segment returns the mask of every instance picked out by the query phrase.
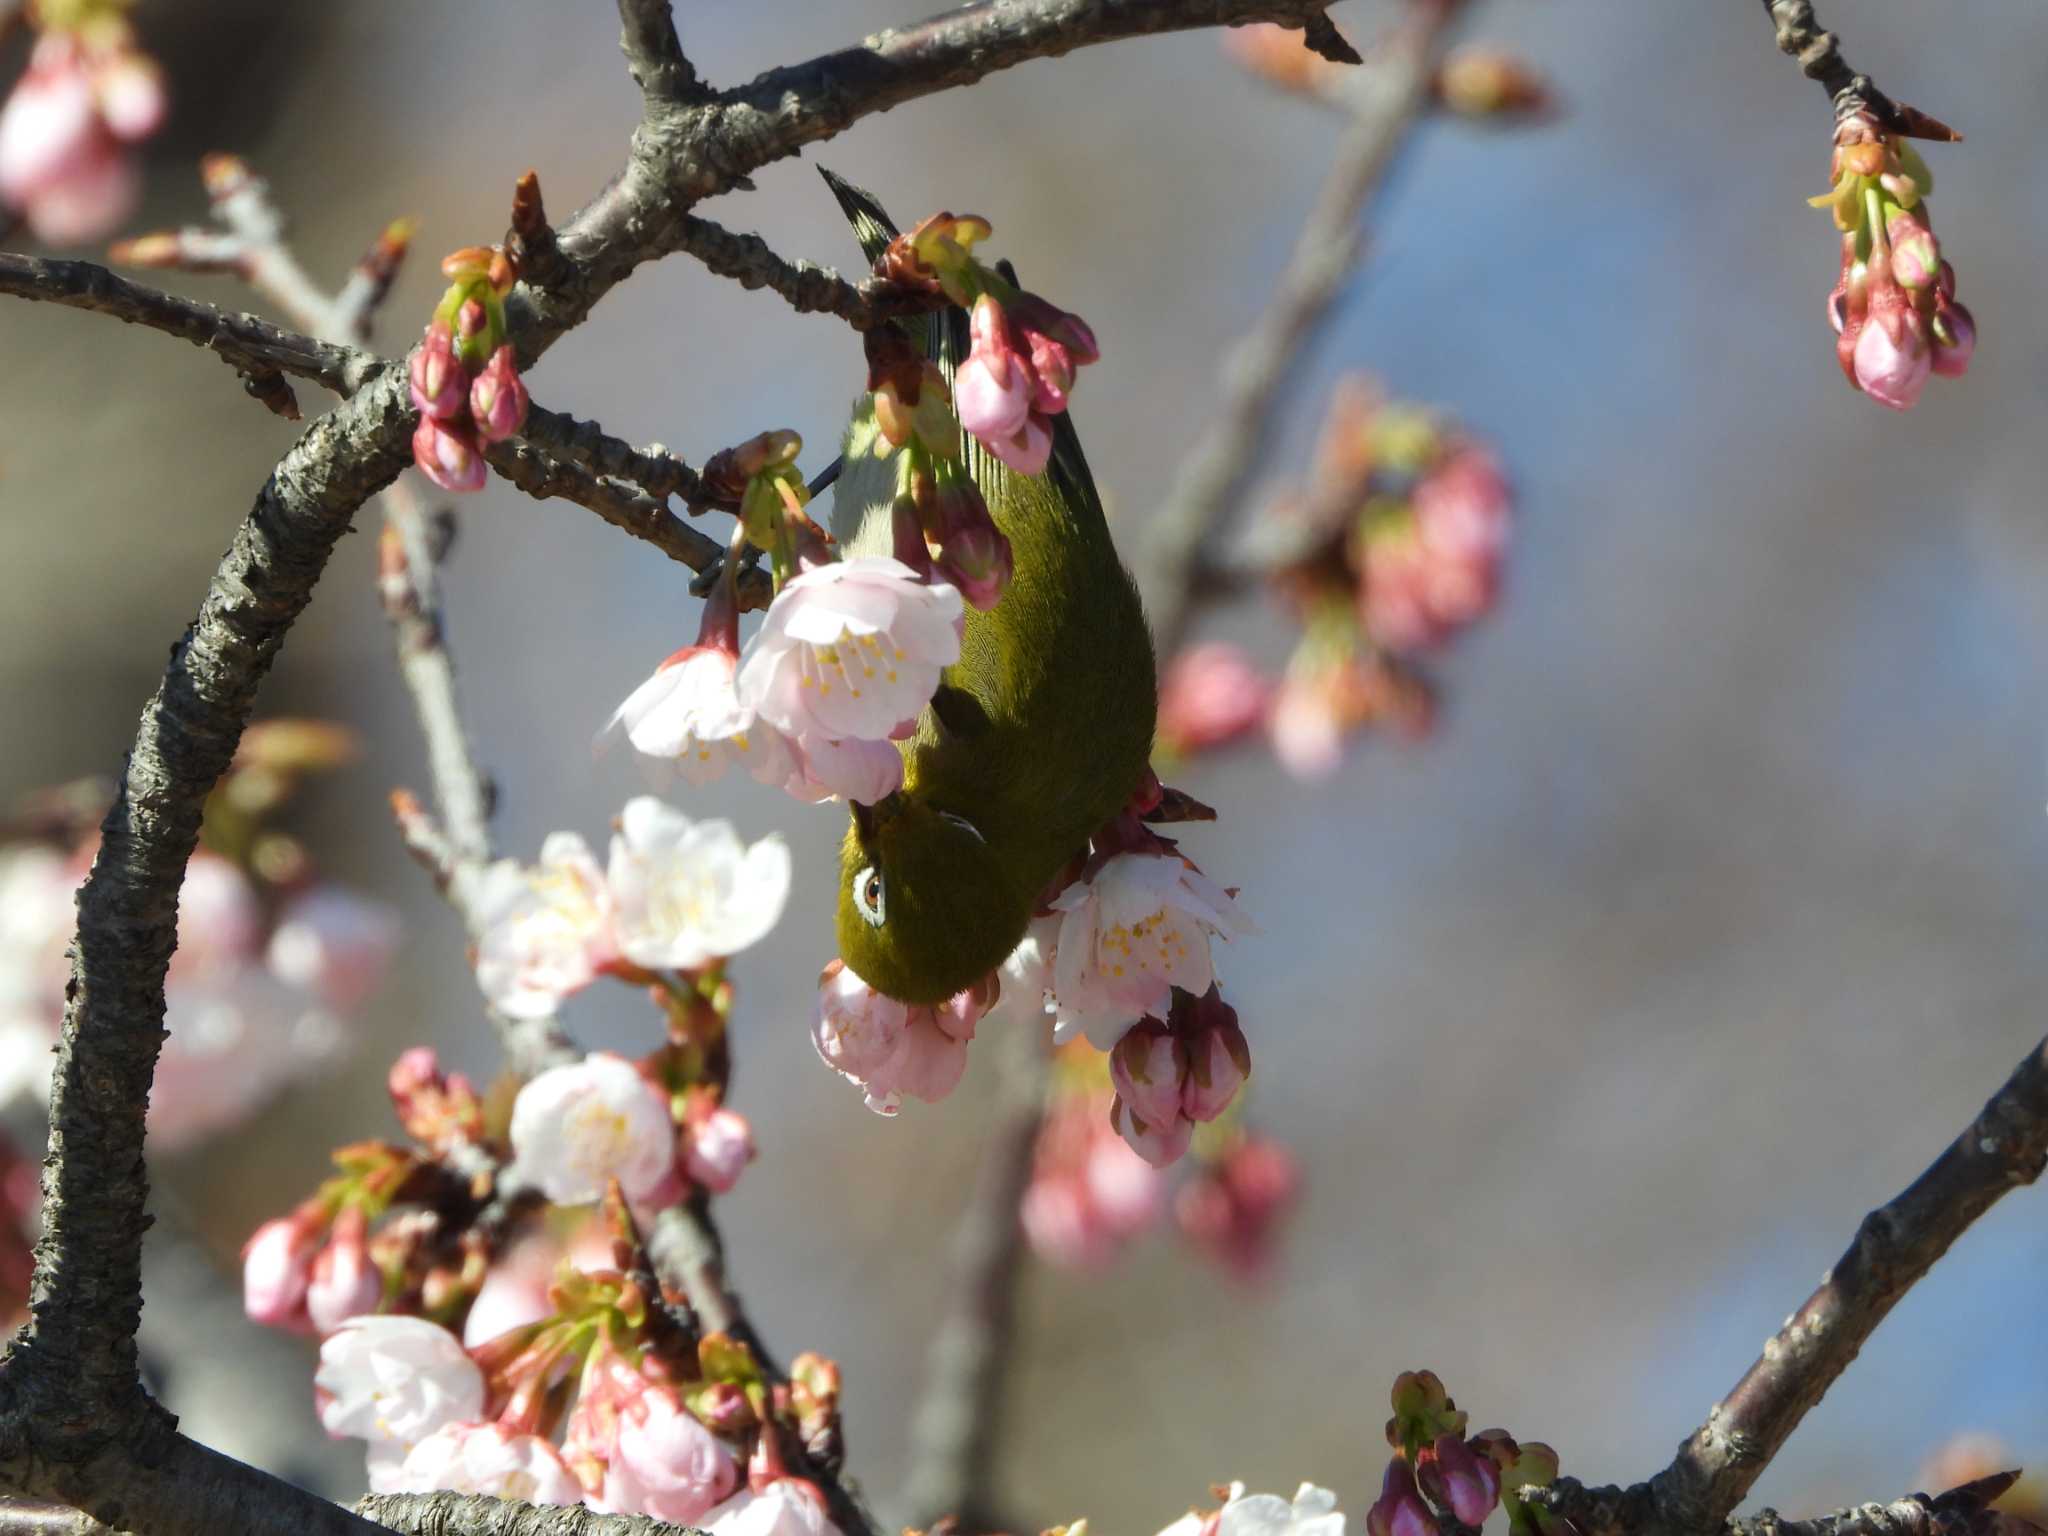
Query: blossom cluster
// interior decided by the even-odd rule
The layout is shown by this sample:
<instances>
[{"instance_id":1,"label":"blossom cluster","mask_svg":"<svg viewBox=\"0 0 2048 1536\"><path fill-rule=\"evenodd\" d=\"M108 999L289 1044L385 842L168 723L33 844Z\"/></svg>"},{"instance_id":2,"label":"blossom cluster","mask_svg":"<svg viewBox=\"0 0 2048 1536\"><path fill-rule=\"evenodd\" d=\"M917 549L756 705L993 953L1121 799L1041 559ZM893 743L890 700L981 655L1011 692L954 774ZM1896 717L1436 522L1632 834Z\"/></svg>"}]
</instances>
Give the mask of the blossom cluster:
<instances>
[{"instance_id":1,"label":"blossom cluster","mask_svg":"<svg viewBox=\"0 0 2048 1536\"><path fill-rule=\"evenodd\" d=\"M535 866L502 859L484 871L473 904L480 929L474 963L479 985L490 1004L514 1018L544 1018L601 974L650 985L664 972L693 972L714 966L761 940L780 918L790 887L789 848L776 834L747 845L724 820L694 821L655 797L640 795L623 806L604 866L576 832L554 832L544 842Z\"/></svg>"},{"instance_id":2,"label":"blossom cluster","mask_svg":"<svg viewBox=\"0 0 2048 1536\"><path fill-rule=\"evenodd\" d=\"M1915 405L1931 376L1959 377L1967 371L1977 339L1972 314L1955 299L1955 272L1936 243L1926 199L1932 188L1931 173L1913 145L1865 110L1846 116L1837 126L1831 164L1832 188L1810 202L1830 208L1841 237L1840 274L1827 302L1840 364L1851 384L1885 406L1902 411Z\"/></svg>"},{"instance_id":3,"label":"blossom cluster","mask_svg":"<svg viewBox=\"0 0 2048 1536\"><path fill-rule=\"evenodd\" d=\"M1548 1486L1558 1475L1558 1459L1547 1445L1518 1441L1505 1430L1493 1429L1466 1436L1467 1415L1456 1407L1433 1372L1403 1372L1393 1386L1387 1439L1394 1452L1365 1521L1368 1536L1438 1536L1445 1528L1479 1530L1497 1507L1507 1512L1509 1536L1561 1536L1566 1523L1519 1498L1522 1488ZM1304 1482L1291 1501L1272 1495L1247 1495L1241 1482L1215 1491L1224 1497L1219 1507L1193 1510L1165 1527L1158 1536L1343 1536L1346 1523L1332 1491Z\"/></svg>"},{"instance_id":4,"label":"blossom cluster","mask_svg":"<svg viewBox=\"0 0 2048 1536\"><path fill-rule=\"evenodd\" d=\"M1324 778L1340 764L1346 736L1365 724L1385 720L1409 735L1428 730L1434 701L1417 665L1488 614L1497 600L1511 522L1511 492L1487 449L1424 411L1387 402L1363 379L1346 379L1335 390L1308 484L1267 511L1249 552L1300 625L1301 636L1279 680L1268 679L1239 649L1221 644L1201 644L1172 659L1162 679L1158 743L1167 758L1184 758L1263 732L1284 767L1301 779Z\"/></svg>"},{"instance_id":5,"label":"blossom cluster","mask_svg":"<svg viewBox=\"0 0 2048 1536\"><path fill-rule=\"evenodd\" d=\"M1166 1174L1129 1147L1116 1128L1112 1106L1120 1088L1111 1079L1110 1058L1079 1038L1062 1047L1056 1056L1046 1113L1035 1145L1032 1175L1021 1204L1022 1227L1036 1257L1063 1268L1099 1267L1154 1225L1166 1209ZM1238 1115L1208 1123L1193 1142L1192 1169L1172 1199L1172 1214L1183 1237L1237 1280L1261 1279L1272 1266L1282 1220L1299 1195L1300 1175L1294 1159L1282 1144L1245 1130Z\"/></svg>"},{"instance_id":6,"label":"blossom cluster","mask_svg":"<svg viewBox=\"0 0 2048 1536\"><path fill-rule=\"evenodd\" d=\"M999 970L940 1005L911 1006L884 995L836 961L822 975L812 1037L822 1060L861 1089L870 1108L894 1115L904 1095L935 1103L958 1085L978 1020L998 1007L1014 1027L1048 1028L1056 1044L1084 1035L1111 1054L1111 1122L1131 1148L1155 1167L1170 1164L1186 1153L1195 1126L1221 1116L1249 1073L1249 1053L1235 1016L1216 991L1211 941L1254 931L1238 903L1135 815L1124 814L1099 833L1076 871L1047 896L1021 944Z\"/></svg>"},{"instance_id":7,"label":"blossom cluster","mask_svg":"<svg viewBox=\"0 0 2048 1536\"><path fill-rule=\"evenodd\" d=\"M40 0L30 11L42 26L25 71L0 111L0 204L23 218L37 239L51 245L81 245L104 239L130 215L140 197L140 179L133 146L157 132L166 117L166 94L160 67L139 45L126 15L127 0Z\"/></svg>"},{"instance_id":8,"label":"blossom cluster","mask_svg":"<svg viewBox=\"0 0 2048 1536\"><path fill-rule=\"evenodd\" d=\"M503 300L518 274L502 250L475 247L454 252L443 260L442 270L452 281L409 364L410 395L420 417L413 441L415 464L438 486L453 493L480 490L488 474L482 447L514 435L524 424L530 401L508 341Z\"/></svg>"},{"instance_id":9,"label":"blossom cluster","mask_svg":"<svg viewBox=\"0 0 2048 1536\"><path fill-rule=\"evenodd\" d=\"M507 1111L492 1108L462 1074L444 1072L433 1050L419 1046L400 1055L387 1080L396 1114L412 1145L360 1142L335 1152L336 1173L294 1211L260 1226L244 1248L243 1305L253 1321L291 1331L324 1335L365 1314L415 1312L456 1327L479 1311L496 1322L493 1332L541 1314L544 1290L532 1284L532 1253L513 1260L501 1235L472 1230L488 1203L532 1191L559 1207L590 1206L615 1186L630 1209L652 1216L697 1186L721 1193L731 1190L755 1150L747 1120L721 1104L722 1085L693 1084L673 1092L666 1050L639 1064L602 1051L540 1073L522 1086Z\"/></svg>"},{"instance_id":10,"label":"blossom cluster","mask_svg":"<svg viewBox=\"0 0 2048 1536\"><path fill-rule=\"evenodd\" d=\"M304 770L338 763L350 750L333 729L308 722L272 721L250 728L234 767L208 805L203 844L188 865L179 897L178 940L166 983L166 1037L150 1097L148 1127L154 1148L174 1151L239 1123L288 1085L314 1071L340 1049L348 1024L379 986L399 939L395 915L386 907L314 872L301 845L269 824ZM0 1103L26 1092L47 1095L50 1056L61 1022L69 970L64 951L75 921L75 898L98 850L91 796L76 804L53 800L47 837L0 847Z\"/></svg>"}]
</instances>

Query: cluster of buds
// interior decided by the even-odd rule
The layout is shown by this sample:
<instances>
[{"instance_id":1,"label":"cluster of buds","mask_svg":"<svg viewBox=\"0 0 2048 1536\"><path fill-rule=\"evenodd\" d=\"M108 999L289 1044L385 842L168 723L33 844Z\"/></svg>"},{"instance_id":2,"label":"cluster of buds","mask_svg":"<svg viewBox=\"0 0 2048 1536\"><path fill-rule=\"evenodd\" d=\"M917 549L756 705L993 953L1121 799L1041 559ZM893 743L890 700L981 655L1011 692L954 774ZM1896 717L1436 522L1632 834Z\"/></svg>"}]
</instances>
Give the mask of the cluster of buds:
<instances>
[{"instance_id":1,"label":"cluster of buds","mask_svg":"<svg viewBox=\"0 0 2048 1536\"><path fill-rule=\"evenodd\" d=\"M1934 236L1926 200L1933 184L1926 164L1909 140L1887 129L1867 108L1845 117L1837 126L1831 163L1832 189L1811 202L1829 208L1841 236L1840 275L1828 301L1829 320L1837 336L1837 358L1851 384L1885 406L1902 411L1915 405L1932 374L1958 378L1967 371L1977 338L1970 312L1955 299L1955 277Z\"/></svg>"},{"instance_id":2,"label":"cluster of buds","mask_svg":"<svg viewBox=\"0 0 2048 1536\"><path fill-rule=\"evenodd\" d=\"M973 247L992 232L984 219L940 212L892 242L874 264L877 275L900 289L934 291L969 312L970 350L953 379L952 401L959 425L1015 472L1036 476L1044 471L1052 449L1052 417L1066 411L1078 368L1100 359L1093 332L1079 317L1020 287L973 256ZM892 403L896 413L918 409L924 390L913 384L913 393Z\"/></svg>"},{"instance_id":3,"label":"cluster of buds","mask_svg":"<svg viewBox=\"0 0 2048 1536\"><path fill-rule=\"evenodd\" d=\"M746 1346L721 1334L702 1335L688 1309L656 1280L621 1186L613 1180L584 1247L563 1263L535 1307L487 1335L463 1335L423 1316L358 1315L326 1337L315 1382L321 1420L331 1435L365 1440L370 1487L377 1492L449 1491L634 1514L732 1536L768 1530L831 1533L818 1487L794 1469L785 1442L832 1451L839 1445L837 1367L813 1354L799 1358L788 1385L771 1386Z\"/></svg>"},{"instance_id":4,"label":"cluster of buds","mask_svg":"<svg viewBox=\"0 0 2048 1536\"><path fill-rule=\"evenodd\" d=\"M441 265L451 283L409 364L411 398L421 417L413 439L415 464L436 484L452 493L480 490L487 476L482 446L513 436L523 426L530 401L507 338L503 299L518 276L508 256L501 250L473 246L450 254Z\"/></svg>"},{"instance_id":5,"label":"cluster of buds","mask_svg":"<svg viewBox=\"0 0 2048 1536\"><path fill-rule=\"evenodd\" d=\"M141 188L132 145L156 133L167 114L161 68L139 46L126 14L128 0L34 0L29 13L41 29L24 74L0 111L0 203L24 218L38 239L52 245L79 245L106 238L133 210Z\"/></svg>"},{"instance_id":6,"label":"cluster of buds","mask_svg":"<svg viewBox=\"0 0 2048 1536\"><path fill-rule=\"evenodd\" d=\"M1277 685L1270 683L1240 653L1223 646L1202 646L1169 664L1162 689L1162 746L1181 755L1218 746L1264 727L1283 766L1300 778L1320 778L1339 766L1345 737L1366 724L1385 721L1406 735L1426 734L1433 720L1433 695L1417 664L1490 612L1497 599L1511 522L1510 490L1490 452L1429 413L1385 401L1368 381L1350 377L1335 389L1308 484L1267 511L1249 551L1298 621L1301 637Z\"/></svg>"},{"instance_id":7,"label":"cluster of buds","mask_svg":"<svg viewBox=\"0 0 2048 1536\"><path fill-rule=\"evenodd\" d=\"M1110 1052L1110 1074L1117 1093L1110 1108L1111 1123L1139 1155L1158 1167L1176 1161L1188 1148L1196 1125L1215 1120L1229 1108L1250 1072L1250 1053L1234 1012L1213 985L1198 997L1176 990L1163 1020L1147 1017L1126 1031Z\"/></svg>"},{"instance_id":8,"label":"cluster of buds","mask_svg":"<svg viewBox=\"0 0 2048 1536\"><path fill-rule=\"evenodd\" d=\"M977 610L993 609L1008 583L1013 562L1009 541L996 525L983 496L961 459L961 426L940 368L926 360L905 334L894 327L876 327L866 335L870 388L875 399L874 453L882 458L900 450L897 494L893 508L895 557L907 566L952 584Z\"/></svg>"},{"instance_id":9,"label":"cluster of buds","mask_svg":"<svg viewBox=\"0 0 2048 1536\"><path fill-rule=\"evenodd\" d=\"M200 847L187 866L178 902L178 940L166 983L166 1038L150 1098L148 1122L153 1151L175 1151L239 1124L282 1090L330 1062L348 1036L348 1026L379 986L400 939L396 916L386 907L318 874L304 845L275 822L308 774L338 766L354 753L348 734L319 722L271 720L249 728L233 765L207 803ZM0 1104L20 1093L48 1094L50 1049L59 1033L70 969L64 950L76 922L76 896L96 857L105 786L80 786L81 793L46 799L47 814L29 813L35 836L0 848Z\"/></svg>"},{"instance_id":10,"label":"cluster of buds","mask_svg":"<svg viewBox=\"0 0 2048 1536\"><path fill-rule=\"evenodd\" d=\"M1174 1215L1184 1237L1233 1277L1248 1284L1261 1281L1272 1271L1283 1221L1299 1199L1302 1177L1297 1159L1280 1141L1232 1128L1223 1138L1224 1145L1213 1152L1197 1145L1197 1167L1175 1195Z\"/></svg>"},{"instance_id":11,"label":"cluster of buds","mask_svg":"<svg viewBox=\"0 0 2048 1536\"><path fill-rule=\"evenodd\" d=\"M1433 1372L1402 1372L1390 1393L1393 1412L1385 1431L1394 1454L1384 1474L1381 1494L1366 1517L1369 1536L1435 1536L1446 1527L1478 1529L1498 1506L1508 1511L1511 1536L1561 1536L1560 1523L1548 1511L1523 1503L1518 1490L1551 1484L1558 1472L1558 1458L1548 1446L1535 1442L1519 1443L1505 1430L1491 1429L1467 1436L1468 1415L1456 1407Z\"/></svg>"}]
</instances>

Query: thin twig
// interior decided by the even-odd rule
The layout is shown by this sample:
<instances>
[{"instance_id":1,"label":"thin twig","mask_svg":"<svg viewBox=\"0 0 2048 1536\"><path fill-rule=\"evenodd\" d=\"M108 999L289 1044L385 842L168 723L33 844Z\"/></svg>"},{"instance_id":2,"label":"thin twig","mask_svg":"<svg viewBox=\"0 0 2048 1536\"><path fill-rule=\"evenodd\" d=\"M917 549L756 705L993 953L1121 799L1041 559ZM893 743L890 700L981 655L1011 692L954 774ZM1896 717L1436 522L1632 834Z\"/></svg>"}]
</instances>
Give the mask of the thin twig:
<instances>
[{"instance_id":1,"label":"thin twig","mask_svg":"<svg viewBox=\"0 0 2048 1536\"><path fill-rule=\"evenodd\" d=\"M391 367L390 361L354 347L334 344L268 324L252 314L229 314L216 307L132 282L92 262L0 253L0 293L94 311L175 335L215 353L241 371L268 374L280 373L310 379L346 398Z\"/></svg>"},{"instance_id":2,"label":"thin twig","mask_svg":"<svg viewBox=\"0 0 2048 1536\"><path fill-rule=\"evenodd\" d=\"M659 443L641 449L604 432L598 424L534 405L530 407L521 435L530 442L599 476L627 480L648 496L662 501L674 495L693 507L702 503L703 489L698 472Z\"/></svg>"},{"instance_id":3,"label":"thin twig","mask_svg":"<svg viewBox=\"0 0 2048 1536\"><path fill-rule=\"evenodd\" d=\"M1213 562L1214 547L1240 508L1284 385L1349 279L1363 245L1360 216L1387 173L1408 128L1426 106L1438 41L1455 8L1454 0L1421 0L1409 19L1365 64L1355 92L1353 116L1267 308L1227 356L1222 371L1223 400L1216 420L1199 436L1150 532L1153 573L1149 606L1159 653L1171 657L1185 636L1203 573Z\"/></svg>"},{"instance_id":4,"label":"thin twig","mask_svg":"<svg viewBox=\"0 0 2048 1536\"><path fill-rule=\"evenodd\" d=\"M1544 1501L1590 1536L1718 1536L1728 1517L1807 1413L1844 1371L1889 1311L1968 1227L2008 1191L2036 1181L2048 1164L2048 1039L2026 1057L1967 1129L1908 1189L1864 1219L1853 1241L1816 1290L1764 1347L1762 1355L1682 1447L1673 1463L1645 1485L1589 1488L1565 1480Z\"/></svg>"},{"instance_id":5,"label":"thin twig","mask_svg":"<svg viewBox=\"0 0 2048 1536\"><path fill-rule=\"evenodd\" d=\"M1939 140L1954 140L1962 137L1943 124L1889 97L1867 76L1854 72L1842 54L1838 35L1821 29L1810 0L1762 0L1764 9L1773 24L1779 49L1797 61L1805 75L1821 84L1830 97L1838 120L1866 111L1893 131Z\"/></svg>"},{"instance_id":6,"label":"thin twig","mask_svg":"<svg viewBox=\"0 0 2048 1536\"><path fill-rule=\"evenodd\" d=\"M746 289L770 288L799 313L829 313L847 321L862 331L891 318L928 313L950 302L940 293L898 288L871 278L856 284L830 269L804 260L791 261L777 254L758 233L736 233L708 219L689 214L683 221L682 248L715 274L736 280Z\"/></svg>"}]
</instances>

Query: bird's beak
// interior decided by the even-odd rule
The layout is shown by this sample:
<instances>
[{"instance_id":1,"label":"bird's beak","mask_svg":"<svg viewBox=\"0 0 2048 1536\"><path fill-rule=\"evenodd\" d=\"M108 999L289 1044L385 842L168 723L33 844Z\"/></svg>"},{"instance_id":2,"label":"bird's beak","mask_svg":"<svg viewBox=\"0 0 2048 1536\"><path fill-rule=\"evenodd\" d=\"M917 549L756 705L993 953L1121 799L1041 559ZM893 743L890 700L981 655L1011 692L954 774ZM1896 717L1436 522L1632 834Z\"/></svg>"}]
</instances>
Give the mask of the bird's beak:
<instances>
[{"instance_id":1,"label":"bird's beak","mask_svg":"<svg viewBox=\"0 0 2048 1536\"><path fill-rule=\"evenodd\" d=\"M900 813L905 802L901 791L897 789L871 805L855 802L851 802L851 812L859 838L864 842L871 840L877 831Z\"/></svg>"}]
</instances>

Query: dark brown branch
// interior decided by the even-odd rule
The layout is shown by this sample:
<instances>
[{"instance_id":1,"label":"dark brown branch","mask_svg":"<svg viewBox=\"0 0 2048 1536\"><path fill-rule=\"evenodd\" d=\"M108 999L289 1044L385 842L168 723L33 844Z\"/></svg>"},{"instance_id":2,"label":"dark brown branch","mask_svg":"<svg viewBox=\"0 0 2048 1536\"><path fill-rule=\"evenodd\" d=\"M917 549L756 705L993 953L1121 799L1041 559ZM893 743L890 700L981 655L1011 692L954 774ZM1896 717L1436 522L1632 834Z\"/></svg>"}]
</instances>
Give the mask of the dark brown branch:
<instances>
[{"instance_id":1,"label":"dark brown branch","mask_svg":"<svg viewBox=\"0 0 2048 1536\"><path fill-rule=\"evenodd\" d=\"M311 379L347 398L391 366L386 360L356 348L328 343L271 325L250 314L227 314L213 306L133 283L94 263L0 253L0 293L94 311L180 337L215 353L241 371L260 375L281 373Z\"/></svg>"},{"instance_id":2,"label":"dark brown branch","mask_svg":"<svg viewBox=\"0 0 2048 1536\"><path fill-rule=\"evenodd\" d=\"M1830 96L1838 121L1866 110L1892 131L1937 140L1955 140L1961 137L1947 126L1891 98L1877 88L1869 76L1854 72L1841 52L1839 36L1820 27L1810 0L1761 0L1773 25L1779 50L1796 60L1804 74L1820 83Z\"/></svg>"},{"instance_id":3,"label":"dark brown branch","mask_svg":"<svg viewBox=\"0 0 2048 1536\"><path fill-rule=\"evenodd\" d=\"M535 405L530 408L521 435L527 440L602 477L626 480L657 502L674 495L694 507L702 502L703 490L698 472L658 443L641 450L604 432L599 425Z\"/></svg>"},{"instance_id":4,"label":"dark brown branch","mask_svg":"<svg viewBox=\"0 0 2048 1536\"><path fill-rule=\"evenodd\" d=\"M1628 1488L1586 1488L1566 1478L1541 1497L1547 1506L1571 1518L1585 1536L1718 1536L1731 1513L1804 1417L1843 1372L1887 1313L1970 1225L2008 1191L2036 1181L2048 1164L2048 1040L2044 1040L2019 1066L1973 1122L1909 1188L1865 1218L1851 1244L1810 1298L1766 1345L1758 1360L1681 1448L1675 1462L1648 1483ZM1776 1536L1809 1536L1781 1521Z\"/></svg>"},{"instance_id":5,"label":"dark brown branch","mask_svg":"<svg viewBox=\"0 0 2048 1536\"><path fill-rule=\"evenodd\" d=\"M394 370L372 380L349 404L314 423L273 472L219 567L196 619L174 649L162 683L146 709L79 903L79 929L50 1106L50 1146L30 1321L0 1367L0 1485L62 1500L117 1525L135 1508L148 1509L151 1530L172 1535L237 1526L251 1478L268 1490L287 1486L180 1441L138 1380L135 1329L141 1301L141 1237L147 1222L143 1119L161 1041L165 977L176 934L177 895L208 795L233 756L262 678L356 509L404 468L409 415L402 376ZM224 1478L225 1505L209 1507L200 1495ZM286 1520L290 1499L272 1506L269 1529ZM250 1513L247 1529L267 1527Z\"/></svg>"},{"instance_id":6,"label":"dark brown branch","mask_svg":"<svg viewBox=\"0 0 2048 1536\"><path fill-rule=\"evenodd\" d=\"M1241 506L1284 384L1349 280L1362 247L1361 214L1382 182L1410 125L1426 105L1437 41L1455 7L1454 0L1422 0L1406 26L1376 52L1352 93L1353 116L1267 308L1225 359L1222 374L1223 399L1217 419L1201 434L1152 526L1153 579L1149 605L1160 655L1172 656L1184 637L1200 577L1215 563L1214 546Z\"/></svg>"},{"instance_id":7,"label":"dark brown branch","mask_svg":"<svg viewBox=\"0 0 2048 1536\"><path fill-rule=\"evenodd\" d=\"M627 60L629 72L646 97L650 113L676 108L701 100L708 94L683 50L673 22L669 0L618 0L622 28L621 46Z\"/></svg>"},{"instance_id":8,"label":"dark brown branch","mask_svg":"<svg viewBox=\"0 0 2048 1536\"><path fill-rule=\"evenodd\" d=\"M702 1536L689 1528L665 1524L648 1516L600 1514L584 1506L545 1506L472 1495L443 1492L428 1494L369 1495L356 1502L355 1512L383 1528L410 1536Z\"/></svg>"},{"instance_id":9,"label":"dark brown branch","mask_svg":"<svg viewBox=\"0 0 2048 1536\"><path fill-rule=\"evenodd\" d=\"M893 317L927 313L948 303L942 294L907 291L871 279L855 284L831 269L802 260L791 261L777 254L759 234L735 232L693 214L683 220L682 249L718 275L736 280L746 289L770 288L800 313L829 313L862 330Z\"/></svg>"},{"instance_id":10,"label":"dark brown branch","mask_svg":"<svg viewBox=\"0 0 2048 1536\"><path fill-rule=\"evenodd\" d=\"M1749 1518L1728 1521L1722 1536L2017 1536L2028 1528L1993 1510L1990 1505L2017 1481L2018 1473L2007 1472L1980 1479L1933 1497L1921 1491L1887 1503L1864 1503L1805 1520L1788 1520L1769 1507ZM1631 1536L1648 1528L1653 1518L1649 1487L1588 1489L1571 1478L1560 1478L1549 1487L1521 1489L1524 1500L1569 1517L1579 1536Z\"/></svg>"}]
</instances>

